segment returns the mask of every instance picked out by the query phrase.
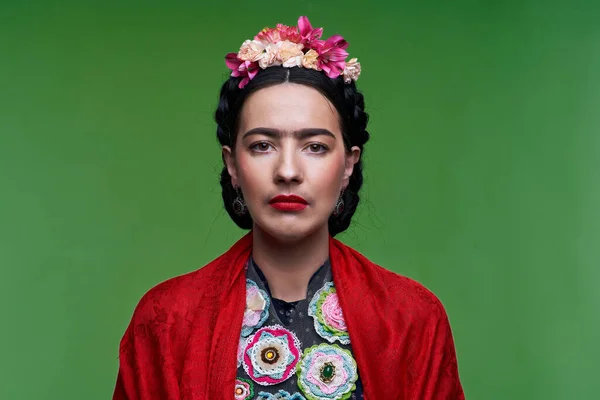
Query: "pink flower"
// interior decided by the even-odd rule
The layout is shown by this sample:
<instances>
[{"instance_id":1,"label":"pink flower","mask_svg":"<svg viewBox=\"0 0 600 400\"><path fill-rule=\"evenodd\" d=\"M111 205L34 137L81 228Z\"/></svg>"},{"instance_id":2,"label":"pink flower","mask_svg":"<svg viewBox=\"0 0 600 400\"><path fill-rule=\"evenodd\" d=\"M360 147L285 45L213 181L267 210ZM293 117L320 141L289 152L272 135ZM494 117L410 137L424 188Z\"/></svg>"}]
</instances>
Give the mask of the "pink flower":
<instances>
[{"instance_id":1,"label":"pink flower","mask_svg":"<svg viewBox=\"0 0 600 400\"><path fill-rule=\"evenodd\" d=\"M298 20L298 26L303 44L309 48L313 48L313 42L315 42L321 38L323 32L323 28L314 29L306 16L301 16Z\"/></svg>"},{"instance_id":2,"label":"pink flower","mask_svg":"<svg viewBox=\"0 0 600 400\"><path fill-rule=\"evenodd\" d=\"M259 70L257 62L243 61L238 58L236 53L230 53L226 55L225 61L228 68L232 70L231 76L236 77L244 77L237 86L241 89L252 79L255 77Z\"/></svg>"},{"instance_id":3,"label":"pink flower","mask_svg":"<svg viewBox=\"0 0 600 400\"><path fill-rule=\"evenodd\" d=\"M298 31L298 27L292 27L285 25L281 24L277 24L277 29L279 30L280 34L281 40L285 41L286 40L296 43L300 43L301 41L301 36Z\"/></svg>"},{"instance_id":4,"label":"pink flower","mask_svg":"<svg viewBox=\"0 0 600 400\"><path fill-rule=\"evenodd\" d=\"M277 24L277 28L265 28L256 35L254 39L268 43L276 43L280 41L287 40L298 43L300 42L301 38L300 34L298 32L298 28L285 25L281 24Z\"/></svg>"},{"instance_id":5,"label":"pink flower","mask_svg":"<svg viewBox=\"0 0 600 400\"><path fill-rule=\"evenodd\" d=\"M326 324L340 331L347 331L347 328L337 294L333 293L328 295L323 303L322 307L322 311Z\"/></svg>"},{"instance_id":6,"label":"pink flower","mask_svg":"<svg viewBox=\"0 0 600 400\"><path fill-rule=\"evenodd\" d=\"M349 377L347 372L344 366L345 360L343 356L338 354L326 354L317 352L310 361L307 368L308 370L306 380L319 388L324 394L329 395L339 390L342 386L346 385ZM333 379L329 382L324 382L321 377L321 372L327 363L328 364L333 367L335 372Z\"/></svg>"},{"instance_id":7,"label":"pink flower","mask_svg":"<svg viewBox=\"0 0 600 400\"><path fill-rule=\"evenodd\" d=\"M345 60L349 54L344 50L348 47L348 43L339 35L335 35L324 41L317 41L317 52L319 53L318 66L332 79L337 78L343 71L346 65Z\"/></svg>"}]
</instances>

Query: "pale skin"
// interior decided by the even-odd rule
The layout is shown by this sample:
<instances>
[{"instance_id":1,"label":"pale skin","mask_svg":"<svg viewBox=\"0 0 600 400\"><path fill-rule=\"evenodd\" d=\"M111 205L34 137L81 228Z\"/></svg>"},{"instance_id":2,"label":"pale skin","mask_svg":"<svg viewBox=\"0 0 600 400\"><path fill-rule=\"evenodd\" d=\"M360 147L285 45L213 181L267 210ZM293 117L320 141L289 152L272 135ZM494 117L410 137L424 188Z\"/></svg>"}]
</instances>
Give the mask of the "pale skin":
<instances>
[{"instance_id":1,"label":"pale skin","mask_svg":"<svg viewBox=\"0 0 600 400\"><path fill-rule=\"evenodd\" d=\"M253 257L265 275L273 297L287 301L306 299L308 284L311 276L328 259L329 245L328 221L343 188L347 186L355 164L360 159L360 149L356 146L346 150L344 146L339 116L331 102L314 88L294 83L283 83L258 90L247 98L241 112L235 147L223 146L222 152L233 186L241 189L253 222ZM268 202L279 194L300 196L308 202L307 208L299 211L283 211L273 208Z\"/></svg>"}]
</instances>

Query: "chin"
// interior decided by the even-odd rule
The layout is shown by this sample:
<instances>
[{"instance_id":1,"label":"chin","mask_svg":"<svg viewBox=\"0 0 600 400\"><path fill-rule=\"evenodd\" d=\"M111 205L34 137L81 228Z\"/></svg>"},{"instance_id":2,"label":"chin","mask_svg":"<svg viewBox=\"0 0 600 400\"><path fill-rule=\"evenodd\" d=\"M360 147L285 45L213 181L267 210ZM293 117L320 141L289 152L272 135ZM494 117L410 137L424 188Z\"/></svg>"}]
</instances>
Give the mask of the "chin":
<instances>
[{"instance_id":1,"label":"chin","mask_svg":"<svg viewBox=\"0 0 600 400\"><path fill-rule=\"evenodd\" d=\"M314 225L306 226L299 226L298 222L289 223L278 221L269 221L269 223L259 223L255 222L255 229L259 229L267 235L272 237L276 240L285 243L291 243L300 241L311 235L312 235L319 231L319 227Z\"/></svg>"}]
</instances>

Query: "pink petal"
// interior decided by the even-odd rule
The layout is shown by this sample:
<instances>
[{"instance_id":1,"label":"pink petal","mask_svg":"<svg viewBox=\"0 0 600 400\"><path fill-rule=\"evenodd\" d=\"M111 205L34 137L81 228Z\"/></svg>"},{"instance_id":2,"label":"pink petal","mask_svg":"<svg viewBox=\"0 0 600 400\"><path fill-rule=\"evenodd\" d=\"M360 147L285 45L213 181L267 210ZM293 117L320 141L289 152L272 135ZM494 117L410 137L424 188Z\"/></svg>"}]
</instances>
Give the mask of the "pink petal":
<instances>
[{"instance_id":1,"label":"pink petal","mask_svg":"<svg viewBox=\"0 0 600 400\"><path fill-rule=\"evenodd\" d=\"M319 65L318 66L329 76L331 69L329 65L325 63L319 63Z\"/></svg>"},{"instance_id":2,"label":"pink petal","mask_svg":"<svg viewBox=\"0 0 600 400\"><path fill-rule=\"evenodd\" d=\"M312 38L313 38L317 39L321 37L323 33L323 28L317 28L312 31Z\"/></svg>"},{"instance_id":3,"label":"pink petal","mask_svg":"<svg viewBox=\"0 0 600 400\"><path fill-rule=\"evenodd\" d=\"M298 27L301 35L303 36L307 36L313 29L311 24L306 16L300 16L298 20Z\"/></svg>"},{"instance_id":4,"label":"pink petal","mask_svg":"<svg viewBox=\"0 0 600 400\"><path fill-rule=\"evenodd\" d=\"M258 63L254 62L255 63L249 63L247 66L248 75L249 79L253 79L257 74L259 71Z\"/></svg>"},{"instance_id":5,"label":"pink petal","mask_svg":"<svg viewBox=\"0 0 600 400\"><path fill-rule=\"evenodd\" d=\"M342 49L338 48L333 48L326 53L327 55L328 60L334 62L345 61L348 55L348 52Z\"/></svg>"},{"instance_id":6,"label":"pink petal","mask_svg":"<svg viewBox=\"0 0 600 400\"><path fill-rule=\"evenodd\" d=\"M243 89L245 85L249 82L250 79L248 77L244 77L246 78L242 79L238 85L239 88L242 89Z\"/></svg>"},{"instance_id":7,"label":"pink petal","mask_svg":"<svg viewBox=\"0 0 600 400\"><path fill-rule=\"evenodd\" d=\"M227 67L233 71L237 71L239 67L242 63L242 61L237 58L237 53L228 53L225 58L225 62L227 66Z\"/></svg>"},{"instance_id":8,"label":"pink petal","mask_svg":"<svg viewBox=\"0 0 600 400\"><path fill-rule=\"evenodd\" d=\"M337 47L335 48L346 49L348 46L348 44L341 35L334 35L326 40L322 45L321 51L326 52L330 50L332 48Z\"/></svg>"}]
</instances>

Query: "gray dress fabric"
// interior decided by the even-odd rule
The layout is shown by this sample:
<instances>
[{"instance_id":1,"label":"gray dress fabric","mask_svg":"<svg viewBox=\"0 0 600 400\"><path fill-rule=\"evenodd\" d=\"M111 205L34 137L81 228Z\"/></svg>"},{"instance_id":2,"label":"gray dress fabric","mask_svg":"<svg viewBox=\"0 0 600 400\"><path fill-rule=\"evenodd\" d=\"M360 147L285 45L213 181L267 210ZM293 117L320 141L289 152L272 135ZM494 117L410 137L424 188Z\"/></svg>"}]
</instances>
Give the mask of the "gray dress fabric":
<instances>
[{"instance_id":1,"label":"gray dress fabric","mask_svg":"<svg viewBox=\"0 0 600 400\"><path fill-rule=\"evenodd\" d=\"M310 376L298 370L316 371L314 367L308 368L310 357L303 356L303 351L317 345L326 352L335 347L339 353L339 348L346 350L345 354L353 359L350 343L344 344L344 340L326 340L323 335L328 336L327 330L320 335L317 331L315 312L315 305L325 289L334 287L329 259L314 273L309 282L306 299L294 302L288 302L272 298L266 278L251 257L248 263L246 273L247 285L254 285L267 297L268 314L265 310L261 317L262 322L249 328L243 326L238 355L238 368L237 372L235 400L257 399L262 400L301 400L342 399L359 400L363 398L363 392L356 365L354 375L350 371L351 363L347 361L343 370L339 363L334 365L330 363L310 365L321 365L319 370ZM257 343L258 339L251 341L266 329L279 327L293 333L299 341L299 359L293 373L288 371L289 376L274 375L276 383L264 381L269 379L268 373L259 374L253 368L252 357L261 358L257 351L261 350L249 351L248 343ZM262 361L268 361L269 357L278 359L278 354L262 347ZM355 376L355 388L352 383L339 384L351 376ZM321 381L314 385L315 377L319 377ZM308 312L312 301L312 317ZM349 359L333 355L339 359L347 360ZM299 384L301 379L304 385ZM330 392L337 387L336 391Z\"/></svg>"}]
</instances>

